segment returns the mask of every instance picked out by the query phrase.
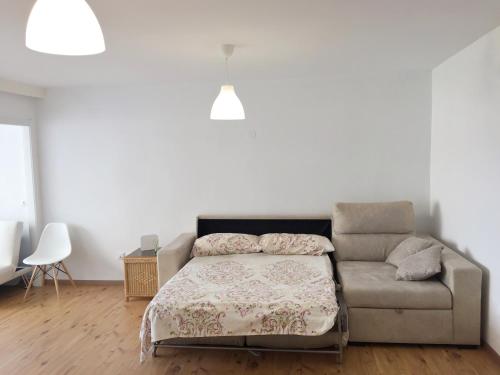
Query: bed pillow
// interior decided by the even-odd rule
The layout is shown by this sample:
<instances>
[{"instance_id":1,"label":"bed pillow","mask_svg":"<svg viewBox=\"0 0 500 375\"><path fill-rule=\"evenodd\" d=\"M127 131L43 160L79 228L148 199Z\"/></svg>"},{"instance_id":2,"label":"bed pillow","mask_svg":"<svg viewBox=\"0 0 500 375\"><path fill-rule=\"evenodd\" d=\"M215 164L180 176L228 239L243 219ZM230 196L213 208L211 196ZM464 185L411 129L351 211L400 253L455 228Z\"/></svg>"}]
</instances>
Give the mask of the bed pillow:
<instances>
[{"instance_id":1,"label":"bed pillow","mask_svg":"<svg viewBox=\"0 0 500 375\"><path fill-rule=\"evenodd\" d=\"M390 253L385 262L393 265L398 267L404 259L419 252L432 246L433 242L428 239L424 239L413 236L404 240Z\"/></svg>"},{"instance_id":2,"label":"bed pillow","mask_svg":"<svg viewBox=\"0 0 500 375\"><path fill-rule=\"evenodd\" d=\"M321 255L326 252L330 252L334 251L333 245L329 239L321 235L304 234L273 233L260 235L259 243L264 253L278 255Z\"/></svg>"},{"instance_id":3,"label":"bed pillow","mask_svg":"<svg viewBox=\"0 0 500 375\"><path fill-rule=\"evenodd\" d=\"M214 233L196 239L191 254L193 257L200 256L224 255L235 254L257 253L263 251L259 243L259 237L254 235L234 233Z\"/></svg>"},{"instance_id":4,"label":"bed pillow","mask_svg":"<svg viewBox=\"0 0 500 375\"><path fill-rule=\"evenodd\" d=\"M443 247L439 245L436 245L421 251L404 259L399 266L396 273L396 280L416 281L425 280L441 272L441 252Z\"/></svg>"}]
</instances>

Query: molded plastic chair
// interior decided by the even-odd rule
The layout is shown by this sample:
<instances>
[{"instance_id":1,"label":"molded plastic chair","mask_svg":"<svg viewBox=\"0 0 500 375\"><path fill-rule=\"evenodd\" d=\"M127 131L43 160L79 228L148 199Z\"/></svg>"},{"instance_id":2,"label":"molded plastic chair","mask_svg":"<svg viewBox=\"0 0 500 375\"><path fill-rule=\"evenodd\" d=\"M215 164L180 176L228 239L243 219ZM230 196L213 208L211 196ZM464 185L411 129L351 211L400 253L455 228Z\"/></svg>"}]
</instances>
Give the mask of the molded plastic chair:
<instances>
[{"instance_id":1,"label":"molded plastic chair","mask_svg":"<svg viewBox=\"0 0 500 375\"><path fill-rule=\"evenodd\" d=\"M77 287L63 262L71 253L72 248L68 231L67 225L63 223L48 223L44 229L40 238L36 251L30 256L23 260L25 264L35 266L32 276L25 294L25 299L30 290L34 280L41 271L42 275L42 285L46 276L53 278L57 296L59 299L58 273L62 272L66 274L74 287ZM52 269L52 276L48 273Z\"/></svg>"},{"instance_id":2,"label":"molded plastic chair","mask_svg":"<svg viewBox=\"0 0 500 375\"><path fill-rule=\"evenodd\" d=\"M20 246L23 226L22 222L12 221L0 221L0 285L17 277L21 276L21 274L16 272L16 270L19 258Z\"/></svg>"}]
</instances>

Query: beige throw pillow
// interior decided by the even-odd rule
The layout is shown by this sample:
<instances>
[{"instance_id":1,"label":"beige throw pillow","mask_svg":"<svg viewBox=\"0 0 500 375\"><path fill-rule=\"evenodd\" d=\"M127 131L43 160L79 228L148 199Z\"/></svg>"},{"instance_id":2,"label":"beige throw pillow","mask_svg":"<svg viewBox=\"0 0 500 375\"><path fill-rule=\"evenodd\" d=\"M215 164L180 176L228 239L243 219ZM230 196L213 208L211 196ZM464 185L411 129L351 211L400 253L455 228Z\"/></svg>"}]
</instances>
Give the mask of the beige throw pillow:
<instances>
[{"instance_id":1,"label":"beige throw pillow","mask_svg":"<svg viewBox=\"0 0 500 375\"><path fill-rule=\"evenodd\" d=\"M390 253L385 262L393 265L398 267L404 259L408 257L432 246L434 244L431 240L419 238L414 236L408 238L403 241Z\"/></svg>"},{"instance_id":2,"label":"beige throw pillow","mask_svg":"<svg viewBox=\"0 0 500 375\"><path fill-rule=\"evenodd\" d=\"M224 255L235 254L259 253L262 249L260 245L258 236L246 234L230 233L214 233L198 238L195 242L191 254L193 257L200 256Z\"/></svg>"},{"instance_id":3,"label":"beige throw pillow","mask_svg":"<svg viewBox=\"0 0 500 375\"><path fill-rule=\"evenodd\" d=\"M335 250L330 240L326 237L318 235L306 234L273 233L272 233L260 235L259 245L260 244L264 253L278 255L321 255L325 252L331 252Z\"/></svg>"},{"instance_id":4,"label":"beige throw pillow","mask_svg":"<svg viewBox=\"0 0 500 375\"><path fill-rule=\"evenodd\" d=\"M399 266L396 273L396 280L416 281L427 279L441 272L441 252L443 248L439 245L436 245L421 251L404 259Z\"/></svg>"}]
</instances>

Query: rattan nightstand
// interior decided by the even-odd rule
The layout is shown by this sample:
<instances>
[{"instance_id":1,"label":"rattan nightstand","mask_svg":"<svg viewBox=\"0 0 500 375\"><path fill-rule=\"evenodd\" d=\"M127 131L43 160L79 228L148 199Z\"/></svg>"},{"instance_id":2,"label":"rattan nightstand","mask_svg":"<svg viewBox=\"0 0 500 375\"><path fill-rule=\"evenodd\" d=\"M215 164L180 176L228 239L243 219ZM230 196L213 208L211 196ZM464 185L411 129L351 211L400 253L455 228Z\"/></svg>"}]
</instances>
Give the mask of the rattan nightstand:
<instances>
[{"instance_id":1,"label":"rattan nightstand","mask_svg":"<svg viewBox=\"0 0 500 375\"><path fill-rule=\"evenodd\" d=\"M157 292L157 287L158 283L157 278L157 258L155 252L152 250L143 251L139 249L123 257L125 274L124 281L125 297L128 302L130 297L153 297Z\"/></svg>"}]
</instances>

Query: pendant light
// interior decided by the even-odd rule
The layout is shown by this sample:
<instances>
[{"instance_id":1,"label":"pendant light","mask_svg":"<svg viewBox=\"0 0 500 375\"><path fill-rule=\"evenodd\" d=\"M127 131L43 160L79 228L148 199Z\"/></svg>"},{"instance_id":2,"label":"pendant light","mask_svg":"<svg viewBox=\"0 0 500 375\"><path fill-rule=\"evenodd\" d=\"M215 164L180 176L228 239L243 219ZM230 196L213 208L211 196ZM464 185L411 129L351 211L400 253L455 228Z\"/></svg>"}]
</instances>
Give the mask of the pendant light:
<instances>
[{"instance_id":1,"label":"pendant light","mask_svg":"<svg viewBox=\"0 0 500 375\"><path fill-rule=\"evenodd\" d=\"M28 21L26 31L26 46L35 51L51 54L77 56L98 54L105 51L105 44L102 30L96 17L92 10L85 0L37 0L32 9Z\"/></svg>"},{"instance_id":2,"label":"pendant light","mask_svg":"<svg viewBox=\"0 0 500 375\"><path fill-rule=\"evenodd\" d=\"M241 102L235 93L234 86L228 83L228 59L232 56L234 49L234 45L226 44L221 47L225 57L226 79L226 84L222 85L219 93L213 104L210 115L210 119L215 120L241 120L245 119L245 113Z\"/></svg>"}]
</instances>

